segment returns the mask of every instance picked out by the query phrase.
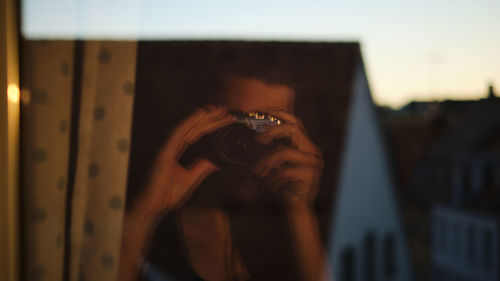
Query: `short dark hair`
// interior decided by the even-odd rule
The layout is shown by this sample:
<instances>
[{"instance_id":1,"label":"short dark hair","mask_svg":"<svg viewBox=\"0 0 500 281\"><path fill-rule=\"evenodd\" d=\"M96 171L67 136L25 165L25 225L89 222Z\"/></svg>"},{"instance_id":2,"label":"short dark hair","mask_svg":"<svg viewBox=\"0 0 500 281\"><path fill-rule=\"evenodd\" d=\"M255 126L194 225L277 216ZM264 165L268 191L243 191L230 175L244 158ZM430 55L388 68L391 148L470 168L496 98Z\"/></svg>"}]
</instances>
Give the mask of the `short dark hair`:
<instances>
[{"instance_id":1,"label":"short dark hair","mask_svg":"<svg viewBox=\"0 0 500 281\"><path fill-rule=\"evenodd\" d=\"M285 85L295 89L294 81L290 65L290 59L282 54L278 48L256 48L255 45L245 44L244 42L234 46L229 46L226 48L220 48L213 56L217 74L221 83L229 75L233 75L257 79L267 84L272 85L278 84Z\"/></svg>"}]
</instances>

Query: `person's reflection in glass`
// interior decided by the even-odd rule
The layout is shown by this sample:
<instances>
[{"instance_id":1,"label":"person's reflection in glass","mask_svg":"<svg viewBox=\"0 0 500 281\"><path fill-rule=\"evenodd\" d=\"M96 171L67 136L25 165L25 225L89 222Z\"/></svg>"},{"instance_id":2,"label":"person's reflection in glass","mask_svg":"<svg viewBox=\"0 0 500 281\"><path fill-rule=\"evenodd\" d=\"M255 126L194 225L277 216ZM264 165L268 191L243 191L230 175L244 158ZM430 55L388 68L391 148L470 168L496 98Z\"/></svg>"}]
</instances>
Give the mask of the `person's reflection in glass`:
<instances>
[{"instance_id":1,"label":"person's reflection in glass","mask_svg":"<svg viewBox=\"0 0 500 281\"><path fill-rule=\"evenodd\" d=\"M127 213L125 217L119 280L138 280L141 274L142 260L158 221L165 215L173 212L177 213L180 231L183 235L186 258L194 272L203 280L291 280L330 280L329 263L320 237L317 219L312 208L319 185L323 164L320 150L309 138L301 121L293 113L295 97L294 89L286 84L233 73L224 75L224 86L220 91L217 105L212 105L199 109L179 124L173 131L158 154L148 182ZM285 137L292 145L277 146L257 160L256 164L248 169L246 176L240 173L225 172L207 159L199 158L188 167L181 166L179 161L186 149L202 137L234 122L234 117L228 112L234 110L249 112L263 112L281 119L282 123L256 136L259 142L266 144ZM278 246L282 242L291 247Z\"/></svg>"}]
</instances>

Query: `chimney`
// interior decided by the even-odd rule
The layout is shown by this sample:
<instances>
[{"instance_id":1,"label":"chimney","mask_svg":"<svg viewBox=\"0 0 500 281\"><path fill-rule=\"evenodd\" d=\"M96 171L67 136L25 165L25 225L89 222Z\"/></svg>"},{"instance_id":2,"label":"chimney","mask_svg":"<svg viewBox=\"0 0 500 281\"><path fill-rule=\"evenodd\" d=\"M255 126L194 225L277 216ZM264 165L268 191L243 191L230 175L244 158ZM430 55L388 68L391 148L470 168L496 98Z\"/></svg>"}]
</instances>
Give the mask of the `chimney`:
<instances>
[{"instance_id":1,"label":"chimney","mask_svg":"<svg viewBox=\"0 0 500 281\"><path fill-rule=\"evenodd\" d=\"M488 90L488 97L489 99L493 99L496 98L494 90L494 88L493 84L490 84Z\"/></svg>"}]
</instances>

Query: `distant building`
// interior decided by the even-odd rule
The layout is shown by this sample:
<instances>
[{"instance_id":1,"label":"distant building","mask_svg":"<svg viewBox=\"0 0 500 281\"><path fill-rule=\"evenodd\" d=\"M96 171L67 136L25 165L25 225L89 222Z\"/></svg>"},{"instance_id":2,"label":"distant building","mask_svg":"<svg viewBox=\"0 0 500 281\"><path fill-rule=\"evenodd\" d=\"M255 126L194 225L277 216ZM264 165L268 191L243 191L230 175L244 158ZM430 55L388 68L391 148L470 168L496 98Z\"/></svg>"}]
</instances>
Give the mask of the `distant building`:
<instances>
[{"instance_id":1,"label":"distant building","mask_svg":"<svg viewBox=\"0 0 500 281\"><path fill-rule=\"evenodd\" d=\"M500 216L500 103L493 95L491 87L489 98L468 106L454 127L436 143L432 150L426 167L428 172L436 174L440 179L438 183L445 184L450 188L439 188L447 193L439 199L450 207L434 207L432 211L432 280L447 280L450 276L456 280L471 280L498 281L500 277L500 240L498 220ZM441 170L435 168L440 166Z\"/></svg>"},{"instance_id":2,"label":"distant building","mask_svg":"<svg viewBox=\"0 0 500 281\"><path fill-rule=\"evenodd\" d=\"M498 270L500 266L498 262L499 247L498 222L500 211L500 99L495 96L493 87L489 86L486 98L478 100L431 102L412 102L397 112L385 116L384 120L385 127L391 146L399 183L402 188L399 193L405 207L404 214L412 252L423 279L429 276L433 280L499 280ZM469 263L464 256L456 256L453 251L476 253L483 256ZM485 254L492 259L492 268L486 268L479 266ZM439 241L455 243L444 250ZM490 244L494 246L490 255L483 247ZM492 238L484 238L483 232L487 228ZM468 234L478 238L466 238ZM467 242L471 239L475 242Z\"/></svg>"},{"instance_id":3,"label":"distant building","mask_svg":"<svg viewBox=\"0 0 500 281\"><path fill-rule=\"evenodd\" d=\"M499 266L500 262L499 239L500 235L499 220L494 216L486 216L454 209L441 207L437 207L433 209L431 224L432 222L432 262L431 281L454 280L498 281L500 276L500 271Z\"/></svg>"}]
</instances>

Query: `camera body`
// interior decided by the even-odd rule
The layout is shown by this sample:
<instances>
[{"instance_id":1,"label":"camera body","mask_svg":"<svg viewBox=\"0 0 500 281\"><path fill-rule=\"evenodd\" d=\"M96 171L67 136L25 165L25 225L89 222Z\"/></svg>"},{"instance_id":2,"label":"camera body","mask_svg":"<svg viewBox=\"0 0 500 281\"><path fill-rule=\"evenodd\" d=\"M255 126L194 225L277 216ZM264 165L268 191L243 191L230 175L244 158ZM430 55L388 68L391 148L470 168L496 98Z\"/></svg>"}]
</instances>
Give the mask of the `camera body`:
<instances>
[{"instance_id":1,"label":"camera body","mask_svg":"<svg viewBox=\"0 0 500 281\"><path fill-rule=\"evenodd\" d=\"M257 112L248 113L239 111L233 111L232 114L236 117L236 121L205 136L196 143L190 146L184 154L180 161L181 164L187 166L193 161L200 157L205 158L222 168L225 167L250 167L260 156L271 148L279 144L290 144L285 140L281 140L268 145L262 144L255 139L255 135L266 131L270 128L282 124L281 120L268 114Z\"/></svg>"}]
</instances>

